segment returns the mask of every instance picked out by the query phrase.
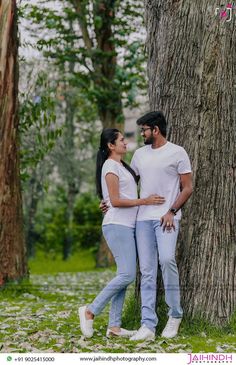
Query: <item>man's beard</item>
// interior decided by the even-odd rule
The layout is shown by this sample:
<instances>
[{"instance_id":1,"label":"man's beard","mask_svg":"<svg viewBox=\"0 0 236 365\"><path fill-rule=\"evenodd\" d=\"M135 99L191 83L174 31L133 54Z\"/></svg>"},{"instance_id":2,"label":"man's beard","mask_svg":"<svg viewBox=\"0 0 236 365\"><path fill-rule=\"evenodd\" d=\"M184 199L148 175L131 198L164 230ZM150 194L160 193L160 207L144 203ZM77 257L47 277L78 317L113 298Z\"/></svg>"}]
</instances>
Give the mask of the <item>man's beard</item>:
<instances>
[{"instance_id":1,"label":"man's beard","mask_svg":"<svg viewBox=\"0 0 236 365\"><path fill-rule=\"evenodd\" d=\"M144 144L147 145L153 144L154 140L153 135L151 135L151 136L147 138L144 140Z\"/></svg>"}]
</instances>

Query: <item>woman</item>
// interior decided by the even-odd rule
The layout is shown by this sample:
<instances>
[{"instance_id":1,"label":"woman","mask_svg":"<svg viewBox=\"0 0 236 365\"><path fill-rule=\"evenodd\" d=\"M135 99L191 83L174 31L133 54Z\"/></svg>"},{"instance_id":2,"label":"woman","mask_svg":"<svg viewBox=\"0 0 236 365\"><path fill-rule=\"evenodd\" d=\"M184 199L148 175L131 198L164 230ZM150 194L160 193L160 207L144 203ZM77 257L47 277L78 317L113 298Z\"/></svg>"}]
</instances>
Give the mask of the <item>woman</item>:
<instances>
[{"instance_id":1,"label":"woman","mask_svg":"<svg viewBox=\"0 0 236 365\"><path fill-rule=\"evenodd\" d=\"M127 286L135 280L136 274L136 255L135 232L135 225L138 206L143 205L163 204L165 199L156 195L152 195L144 199L138 199L137 194L137 178L134 172L122 159L126 151L126 143L122 134L116 129L104 129L101 135L100 147L97 156L96 182L98 195L107 202L110 207L103 219L102 228L103 234L114 257L117 267L117 276L111 280L90 305L79 308L80 325L83 335L87 337L92 337L93 333L93 322L94 316L98 315L109 301L112 300L109 318L109 323L106 335L108 337L112 335L117 336L129 337L135 334L137 331L129 331L120 327L122 310Z\"/></svg>"}]
</instances>

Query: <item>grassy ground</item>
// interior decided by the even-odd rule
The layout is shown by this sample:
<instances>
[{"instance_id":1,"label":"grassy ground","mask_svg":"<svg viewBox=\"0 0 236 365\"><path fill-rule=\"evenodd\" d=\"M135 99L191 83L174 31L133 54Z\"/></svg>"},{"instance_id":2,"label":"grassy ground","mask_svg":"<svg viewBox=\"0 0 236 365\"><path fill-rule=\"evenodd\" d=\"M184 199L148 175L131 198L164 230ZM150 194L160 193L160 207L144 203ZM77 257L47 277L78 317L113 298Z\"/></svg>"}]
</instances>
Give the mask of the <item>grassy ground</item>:
<instances>
[{"instance_id":1,"label":"grassy ground","mask_svg":"<svg viewBox=\"0 0 236 365\"><path fill-rule=\"evenodd\" d=\"M37 253L36 258L30 259L29 264L30 274L56 274L59 272L76 272L91 271L95 269L95 256L92 250L82 250L72 255L66 262L61 257L46 253L42 252Z\"/></svg>"},{"instance_id":2,"label":"grassy ground","mask_svg":"<svg viewBox=\"0 0 236 365\"><path fill-rule=\"evenodd\" d=\"M79 328L77 310L79 306L92 301L95 296L114 275L114 270L94 270L94 259L92 253L84 251L72 258L66 263L58 259L51 261L49 257L44 260L42 256L30 262L31 275L30 280L17 284L12 283L0 291L0 352L111 352L115 353L132 352L187 352L236 352L236 317L234 317L229 325L223 328L215 328L203 321L198 319L189 321L185 318L180 329L179 336L171 340L164 340L159 336L166 322L165 304L161 304L159 310L160 321L157 330L156 340L152 342L142 342L134 343L126 339L109 339L105 338L109 307L95 320L95 336L91 339L86 339L82 336ZM134 305L134 286L128 290L122 325L128 328L138 328L140 321L139 307Z\"/></svg>"}]
</instances>

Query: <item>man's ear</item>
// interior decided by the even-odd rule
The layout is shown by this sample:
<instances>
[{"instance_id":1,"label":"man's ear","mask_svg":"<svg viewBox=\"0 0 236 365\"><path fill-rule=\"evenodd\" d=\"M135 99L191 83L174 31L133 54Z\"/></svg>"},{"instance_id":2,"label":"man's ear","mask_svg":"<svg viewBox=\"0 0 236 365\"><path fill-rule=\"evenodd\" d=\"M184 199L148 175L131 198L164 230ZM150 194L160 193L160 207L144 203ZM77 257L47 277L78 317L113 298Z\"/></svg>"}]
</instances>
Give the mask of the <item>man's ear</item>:
<instances>
[{"instance_id":1,"label":"man's ear","mask_svg":"<svg viewBox=\"0 0 236 365\"><path fill-rule=\"evenodd\" d=\"M158 126L155 126L153 130L154 135L158 136L156 135L160 134L160 131Z\"/></svg>"}]
</instances>

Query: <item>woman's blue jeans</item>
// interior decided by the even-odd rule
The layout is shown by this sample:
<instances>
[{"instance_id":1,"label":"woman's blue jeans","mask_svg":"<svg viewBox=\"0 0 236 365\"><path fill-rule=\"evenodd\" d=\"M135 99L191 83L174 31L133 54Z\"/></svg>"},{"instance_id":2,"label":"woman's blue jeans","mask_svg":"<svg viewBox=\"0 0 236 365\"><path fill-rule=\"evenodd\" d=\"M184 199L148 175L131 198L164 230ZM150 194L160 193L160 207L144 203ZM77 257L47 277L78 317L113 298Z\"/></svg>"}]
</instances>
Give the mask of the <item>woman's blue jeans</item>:
<instances>
[{"instance_id":1,"label":"woman's blue jeans","mask_svg":"<svg viewBox=\"0 0 236 365\"><path fill-rule=\"evenodd\" d=\"M88 308L94 315L98 315L103 310L107 303L112 299L109 318L109 327L120 327L121 321L122 310L124 302L126 289L128 285L134 281L136 277L136 251L135 232L135 228L125 226L116 224L110 224L102 226L103 234L114 257L117 267L117 274L99 294Z\"/></svg>"}]
</instances>

